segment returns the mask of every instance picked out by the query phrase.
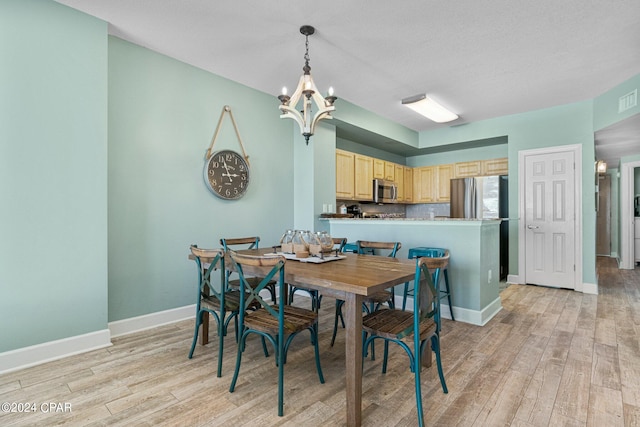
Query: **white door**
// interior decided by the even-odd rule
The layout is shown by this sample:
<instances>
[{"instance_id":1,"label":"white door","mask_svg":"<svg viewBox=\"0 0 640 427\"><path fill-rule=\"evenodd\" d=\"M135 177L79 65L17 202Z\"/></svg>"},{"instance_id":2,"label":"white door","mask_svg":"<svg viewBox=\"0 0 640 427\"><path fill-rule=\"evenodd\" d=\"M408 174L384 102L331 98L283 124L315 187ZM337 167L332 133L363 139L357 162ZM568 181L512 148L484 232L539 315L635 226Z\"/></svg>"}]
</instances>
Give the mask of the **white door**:
<instances>
[{"instance_id":1,"label":"white door","mask_svg":"<svg viewBox=\"0 0 640 427\"><path fill-rule=\"evenodd\" d=\"M574 204L575 182L574 151L560 151L546 154L530 154L525 157L525 231L525 279L526 283L548 286L575 289L575 208Z\"/></svg>"}]
</instances>

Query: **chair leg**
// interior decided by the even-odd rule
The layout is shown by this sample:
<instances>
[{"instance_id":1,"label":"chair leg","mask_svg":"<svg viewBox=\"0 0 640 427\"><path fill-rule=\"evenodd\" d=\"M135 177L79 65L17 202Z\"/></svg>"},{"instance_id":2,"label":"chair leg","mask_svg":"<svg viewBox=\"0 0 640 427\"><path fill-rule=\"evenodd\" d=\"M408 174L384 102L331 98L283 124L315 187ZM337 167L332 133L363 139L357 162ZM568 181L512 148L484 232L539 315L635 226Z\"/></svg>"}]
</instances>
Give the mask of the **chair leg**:
<instances>
[{"instance_id":1,"label":"chair leg","mask_svg":"<svg viewBox=\"0 0 640 427\"><path fill-rule=\"evenodd\" d=\"M243 333L237 347L237 353L236 364L233 377L230 386L229 391L234 392L240 368L241 363L242 353L244 350L244 346L246 341L246 337Z\"/></svg>"},{"instance_id":2,"label":"chair leg","mask_svg":"<svg viewBox=\"0 0 640 427\"><path fill-rule=\"evenodd\" d=\"M382 369L382 373L386 375L387 369L388 354L389 348L389 343L385 338L384 345L384 351Z\"/></svg>"},{"instance_id":3,"label":"chair leg","mask_svg":"<svg viewBox=\"0 0 640 427\"><path fill-rule=\"evenodd\" d=\"M192 343L188 358L191 359L193 355L197 341L198 334L202 320L202 312L198 312L197 316L196 317L196 321L193 340Z\"/></svg>"},{"instance_id":4,"label":"chair leg","mask_svg":"<svg viewBox=\"0 0 640 427\"><path fill-rule=\"evenodd\" d=\"M317 372L319 377L320 383L324 384L325 382L320 362L319 346L318 341L318 326L317 324L312 327L311 332L314 345L315 359Z\"/></svg>"},{"instance_id":5,"label":"chair leg","mask_svg":"<svg viewBox=\"0 0 640 427\"><path fill-rule=\"evenodd\" d=\"M421 372L421 360L419 354L419 349L415 349L416 353L415 355L414 362L416 365L414 369L415 385L415 390L417 411L418 425L420 427L424 427L424 419L422 403L421 382L420 374Z\"/></svg>"},{"instance_id":6,"label":"chair leg","mask_svg":"<svg viewBox=\"0 0 640 427\"><path fill-rule=\"evenodd\" d=\"M451 318L452 321L456 321L455 320L453 313L451 298L451 294L449 285L448 270L449 269L445 269L444 272L444 276L447 295Z\"/></svg>"},{"instance_id":7,"label":"chair leg","mask_svg":"<svg viewBox=\"0 0 640 427\"><path fill-rule=\"evenodd\" d=\"M448 391L444 377L443 372L440 355L439 340L439 336L435 335L431 337L431 341L432 349L435 354L437 367L440 380L444 393L448 393Z\"/></svg>"},{"instance_id":8,"label":"chair leg","mask_svg":"<svg viewBox=\"0 0 640 427\"><path fill-rule=\"evenodd\" d=\"M334 325L331 343L332 348L333 347L337 333L338 326L338 322L339 318L343 319L342 314L342 307L344 303L344 301L337 299L335 308ZM343 325L344 328L344 319L343 321L342 319Z\"/></svg>"},{"instance_id":9,"label":"chair leg","mask_svg":"<svg viewBox=\"0 0 640 427\"><path fill-rule=\"evenodd\" d=\"M219 344L218 357L217 373L217 377L221 377L222 373L222 366L223 352L225 332L224 313L222 313L222 318L219 320L218 325Z\"/></svg>"},{"instance_id":10,"label":"chair leg","mask_svg":"<svg viewBox=\"0 0 640 427\"><path fill-rule=\"evenodd\" d=\"M405 311L406 309L406 303L408 295L409 289L409 282L405 282L404 287L403 296L402 311Z\"/></svg>"}]
</instances>

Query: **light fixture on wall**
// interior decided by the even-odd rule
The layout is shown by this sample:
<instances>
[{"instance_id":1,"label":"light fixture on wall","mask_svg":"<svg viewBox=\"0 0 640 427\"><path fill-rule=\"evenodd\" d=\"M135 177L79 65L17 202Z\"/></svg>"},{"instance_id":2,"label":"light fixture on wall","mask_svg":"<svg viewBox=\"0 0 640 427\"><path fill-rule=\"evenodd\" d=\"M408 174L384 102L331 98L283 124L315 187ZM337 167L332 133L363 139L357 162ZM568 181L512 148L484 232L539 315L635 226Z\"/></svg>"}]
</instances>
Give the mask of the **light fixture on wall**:
<instances>
[{"instance_id":1,"label":"light fixture on wall","mask_svg":"<svg viewBox=\"0 0 640 427\"><path fill-rule=\"evenodd\" d=\"M601 160L598 160L596 163L596 169L597 173L602 174L606 173L607 169L607 165L605 161Z\"/></svg>"},{"instance_id":2,"label":"light fixture on wall","mask_svg":"<svg viewBox=\"0 0 640 427\"><path fill-rule=\"evenodd\" d=\"M310 73L311 68L309 65L309 46L308 37L316 32L313 26L305 25L300 28L300 33L305 36L305 43L306 51L304 56L305 62L303 69L303 74L294 93L288 97L286 87L283 87L282 94L277 97L281 102L279 108L282 113L279 118L291 118L297 122L308 146L309 139L314 133L316 124L321 120L326 119L332 119L331 112L335 110L334 102L338 98L333 95L333 88L330 87L327 96L323 98L314 83ZM301 99L303 104L300 111L297 110L296 106ZM314 101L318 111L314 115L312 109Z\"/></svg>"},{"instance_id":3,"label":"light fixture on wall","mask_svg":"<svg viewBox=\"0 0 640 427\"><path fill-rule=\"evenodd\" d=\"M412 109L418 113L437 123L446 123L458 119L459 116L447 109L432 99L426 96L426 94L421 94L415 96L403 99L402 104Z\"/></svg>"}]
</instances>

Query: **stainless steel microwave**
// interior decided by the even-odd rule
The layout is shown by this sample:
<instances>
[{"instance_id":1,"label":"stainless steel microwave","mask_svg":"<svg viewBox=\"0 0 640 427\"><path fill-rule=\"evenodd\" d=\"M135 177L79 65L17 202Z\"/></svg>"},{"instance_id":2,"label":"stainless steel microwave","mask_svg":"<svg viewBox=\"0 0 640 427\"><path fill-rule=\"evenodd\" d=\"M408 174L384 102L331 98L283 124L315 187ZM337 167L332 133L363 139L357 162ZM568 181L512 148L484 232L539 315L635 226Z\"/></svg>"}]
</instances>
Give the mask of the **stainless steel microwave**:
<instances>
[{"instance_id":1,"label":"stainless steel microwave","mask_svg":"<svg viewBox=\"0 0 640 427\"><path fill-rule=\"evenodd\" d=\"M373 179L373 203L397 203L397 186L395 182L381 179Z\"/></svg>"}]
</instances>

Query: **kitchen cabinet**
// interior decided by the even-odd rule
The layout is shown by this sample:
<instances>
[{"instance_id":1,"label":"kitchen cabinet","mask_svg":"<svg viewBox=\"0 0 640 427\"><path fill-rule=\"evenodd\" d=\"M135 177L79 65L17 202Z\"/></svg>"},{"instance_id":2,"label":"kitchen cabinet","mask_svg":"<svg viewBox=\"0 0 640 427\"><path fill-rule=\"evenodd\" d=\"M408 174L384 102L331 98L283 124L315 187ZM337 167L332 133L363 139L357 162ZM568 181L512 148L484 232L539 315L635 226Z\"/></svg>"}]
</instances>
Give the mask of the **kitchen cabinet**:
<instances>
[{"instance_id":1,"label":"kitchen cabinet","mask_svg":"<svg viewBox=\"0 0 640 427\"><path fill-rule=\"evenodd\" d=\"M374 159L370 157L356 154L354 157L355 181L354 186L355 200L362 200L371 201L373 198L373 177Z\"/></svg>"},{"instance_id":2,"label":"kitchen cabinet","mask_svg":"<svg viewBox=\"0 0 640 427\"><path fill-rule=\"evenodd\" d=\"M385 162L385 174L384 179L387 180L391 181L395 181L395 164L390 162Z\"/></svg>"},{"instance_id":3,"label":"kitchen cabinet","mask_svg":"<svg viewBox=\"0 0 640 427\"><path fill-rule=\"evenodd\" d=\"M385 161L380 159L374 158L373 159L373 178L380 179L384 179L385 175Z\"/></svg>"},{"instance_id":4,"label":"kitchen cabinet","mask_svg":"<svg viewBox=\"0 0 640 427\"><path fill-rule=\"evenodd\" d=\"M434 202L434 185L435 181L434 177L435 173L435 167L432 166L415 168L413 177L413 201L416 203L429 203Z\"/></svg>"},{"instance_id":5,"label":"kitchen cabinet","mask_svg":"<svg viewBox=\"0 0 640 427\"><path fill-rule=\"evenodd\" d=\"M336 198L349 200L354 199L355 195L354 191L355 187L355 154L353 153L341 150L336 150Z\"/></svg>"},{"instance_id":6,"label":"kitchen cabinet","mask_svg":"<svg viewBox=\"0 0 640 427\"><path fill-rule=\"evenodd\" d=\"M405 167L401 165L396 164L394 173L395 181L397 185L397 202L405 202L405 192L404 175Z\"/></svg>"},{"instance_id":7,"label":"kitchen cabinet","mask_svg":"<svg viewBox=\"0 0 640 427\"><path fill-rule=\"evenodd\" d=\"M404 201L407 203L413 203L414 199L413 198L413 168L409 167L404 167Z\"/></svg>"},{"instance_id":8,"label":"kitchen cabinet","mask_svg":"<svg viewBox=\"0 0 640 427\"><path fill-rule=\"evenodd\" d=\"M508 175L508 158L499 158L497 159L483 160L481 165L482 171L482 175L486 176L497 175Z\"/></svg>"},{"instance_id":9,"label":"kitchen cabinet","mask_svg":"<svg viewBox=\"0 0 640 427\"><path fill-rule=\"evenodd\" d=\"M444 165L439 165L435 166L435 189L436 189L434 198L436 202L450 202L450 182L453 177L454 169L454 164L446 164Z\"/></svg>"},{"instance_id":10,"label":"kitchen cabinet","mask_svg":"<svg viewBox=\"0 0 640 427\"><path fill-rule=\"evenodd\" d=\"M479 161L459 162L454 164L454 178L473 177L482 175L482 162L478 160Z\"/></svg>"}]
</instances>

